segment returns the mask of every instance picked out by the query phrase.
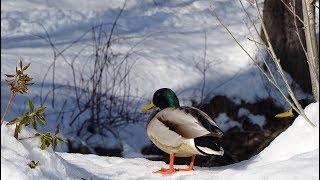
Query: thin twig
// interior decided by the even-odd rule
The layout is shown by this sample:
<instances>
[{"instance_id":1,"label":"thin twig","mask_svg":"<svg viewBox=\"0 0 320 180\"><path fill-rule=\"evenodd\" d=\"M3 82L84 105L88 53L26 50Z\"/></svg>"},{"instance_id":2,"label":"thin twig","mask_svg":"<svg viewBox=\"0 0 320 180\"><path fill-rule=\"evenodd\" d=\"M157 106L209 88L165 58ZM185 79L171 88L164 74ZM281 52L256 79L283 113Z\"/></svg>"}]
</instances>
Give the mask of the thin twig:
<instances>
[{"instance_id":1,"label":"thin twig","mask_svg":"<svg viewBox=\"0 0 320 180\"><path fill-rule=\"evenodd\" d=\"M280 60L277 57L275 53L268 35L268 33L265 26L263 22L262 16L261 14L256 0L254 0L255 9L261 22L262 29L265 35L269 49L272 55L273 62L275 63L279 73L283 80L285 84L288 91L288 93L292 99L294 103L298 109L298 111L296 110L299 114L303 116L306 121L313 127L315 127L315 126L308 118L305 114L300 104L296 98L288 82L286 77L285 77L284 73L280 64ZM291 102L292 101L288 101L292 108L296 108L295 107Z\"/></svg>"},{"instance_id":2,"label":"thin twig","mask_svg":"<svg viewBox=\"0 0 320 180\"><path fill-rule=\"evenodd\" d=\"M259 33L255 24L244 7L244 6L241 0L239 0L240 3L243 11L248 19L249 19L249 21L254 28L255 31L259 38L262 43L263 41L261 37L260 35L259 37ZM273 74L273 73L270 68L269 65L263 56L262 56L264 63L266 66L268 71L271 76L274 83L277 87L280 87L279 86ZM267 46L263 43L262 44L262 45L266 51L267 51L269 55L271 55L269 51L268 50ZM247 25L247 30L248 28L250 35L251 33L252 38L254 38L254 37L249 27ZM255 44L256 46L261 54L262 54L261 50L257 44L256 42ZM284 93L281 88L279 88L278 89L283 96L284 96Z\"/></svg>"},{"instance_id":3,"label":"thin twig","mask_svg":"<svg viewBox=\"0 0 320 180\"><path fill-rule=\"evenodd\" d=\"M37 136L29 136L31 137L20 138L17 140L23 140L39 137Z\"/></svg>"},{"instance_id":4,"label":"thin twig","mask_svg":"<svg viewBox=\"0 0 320 180\"><path fill-rule=\"evenodd\" d=\"M258 44L262 46L265 45L263 43L256 41L254 38L250 39L252 38L247 38L248 40L254 42L256 44ZM248 26L247 28L249 29ZM253 37L253 36L252 35L252 37Z\"/></svg>"},{"instance_id":5,"label":"thin twig","mask_svg":"<svg viewBox=\"0 0 320 180\"><path fill-rule=\"evenodd\" d=\"M1 127L6 117L8 111L11 105L11 103L14 98L16 94L17 93L11 93L10 98L6 107L6 109L3 116L1 120Z\"/></svg>"},{"instance_id":6,"label":"thin twig","mask_svg":"<svg viewBox=\"0 0 320 180\"><path fill-rule=\"evenodd\" d=\"M316 2L312 1L302 0L302 8L304 23L305 21L304 28L304 32L306 39L307 54L309 58L308 57L308 61L310 72L310 76L311 80L312 90L315 101L319 102L319 62L318 49L316 36L315 25L315 18L314 20L315 14L315 10L313 4Z\"/></svg>"},{"instance_id":7,"label":"thin twig","mask_svg":"<svg viewBox=\"0 0 320 180\"><path fill-rule=\"evenodd\" d=\"M247 51L239 42L230 31L222 22L218 16L212 8L212 12L215 17L216 17L220 24L224 27L234 40L239 46L249 57L265 76L268 80L270 82L275 86L290 105L291 107L304 117L309 124L314 127L316 126L307 118L307 117L304 113L301 106L297 100L289 84L288 83L286 78L281 67L280 62L275 54L275 53L270 42L268 34L266 30L266 28L263 23L262 17L257 3L256 0L253 0L253 6L257 13L259 17L262 27L264 33L267 41L268 45L266 48L269 53L270 53L273 60L276 65L276 66L281 77L285 83L289 96L293 99L294 103L295 104L291 103L291 102L288 98L282 91L278 84L276 83L275 79L271 80L269 76L266 73L259 65L257 62ZM253 21L250 18L251 22ZM254 25L255 29L257 28ZM272 73L271 71L271 75L273 76ZM242 5L241 1L240 2Z\"/></svg>"},{"instance_id":8,"label":"thin twig","mask_svg":"<svg viewBox=\"0 0 320 180\"><path fill-rule=\"evenodd\" d=\"M303 25L304 23L304 22L296 13L294 8L294 10L290 8L290 6L286 4L283 0L281 0L281 1L292 14L294 17L295 18L297 18ZM295 0L292 1L295 3Z\"/></svg>"}]
</instances>

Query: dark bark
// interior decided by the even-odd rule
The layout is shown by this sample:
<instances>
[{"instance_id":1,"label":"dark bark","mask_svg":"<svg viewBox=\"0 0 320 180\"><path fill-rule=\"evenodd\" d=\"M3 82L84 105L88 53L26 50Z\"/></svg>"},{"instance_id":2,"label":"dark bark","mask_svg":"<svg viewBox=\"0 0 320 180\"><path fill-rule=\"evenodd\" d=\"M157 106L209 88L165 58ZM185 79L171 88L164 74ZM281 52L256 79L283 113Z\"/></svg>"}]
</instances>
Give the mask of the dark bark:
<instances>
[{"instance_id":1,"label":"dark bark","mask_svg":"<svg viewBox=\"0 0 320 180\"><path fill-rule=\"evenodd\" d=\"M289 10L280 0L265 0L264 5L263 16L263 20L266 26L270 39L272 45L278 58L280 59L281 65L284 70L289 73L295 82L300 86L303 91L307 93L312 94L311 84L308 63L304 52L301 46L300 42L296 33L296 27L295 27L293 14ZM305 48L305 38L302 23L297 19L298 30L299 34ZM301 0L295 0L296 12L302 19L302 7ZM293 0L282 0L288 5L293 4ZM263 34L261 34L263 40L265 41L265 38Z\"/></svg>"}]
</instances>

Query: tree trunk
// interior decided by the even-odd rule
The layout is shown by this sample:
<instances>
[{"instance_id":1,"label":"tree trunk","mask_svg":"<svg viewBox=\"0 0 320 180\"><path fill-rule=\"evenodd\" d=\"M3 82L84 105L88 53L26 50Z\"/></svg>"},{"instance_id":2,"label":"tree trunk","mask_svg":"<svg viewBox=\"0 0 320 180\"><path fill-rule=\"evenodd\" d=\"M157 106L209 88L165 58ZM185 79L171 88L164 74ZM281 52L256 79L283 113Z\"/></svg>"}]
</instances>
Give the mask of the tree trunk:
<instances>
[{"instance_id":1,"label":"tree trunk","mask_svg":"<svg viewBox=\"0 0 320 180\"><path fill-rule=\"evenodd\" d=\"M305 54L302 48L298 37L296 33L296 27L295 27L293 14L289 10L280 0L265 0L264 5L263 16L263 20L265 24L266 28L269 33L269 37L274 49L277 56L280 60L280 64L285 71L290 74L293 79L301 88L305 92L311 94L312 92L309 68ZM301 39L304 46L306 45L305 37L303 29L303 24L297 20L298 30ZM302 7L301 0L296 0L296 6L295 10L299 17L302 17ZM293 4L293 0L282 0L287 4ZM261 36L265 43L266 41L263 32Z\"/></svg>"},{"instance_id":2,"label":"tree trunk","mask_svg":"<svg viewBox=\"0 0 320 180\"><path fill-rule=\"evenodd\" d=\"M313 94L316 101L319 102L319 62L317 45L315 27L315 13L314 0L310 0L306 1L307 0L302 0L303 19L304 23L304 29L306 40L309 69L310 69L310 74Z\"/></svg>"}]
</instances>

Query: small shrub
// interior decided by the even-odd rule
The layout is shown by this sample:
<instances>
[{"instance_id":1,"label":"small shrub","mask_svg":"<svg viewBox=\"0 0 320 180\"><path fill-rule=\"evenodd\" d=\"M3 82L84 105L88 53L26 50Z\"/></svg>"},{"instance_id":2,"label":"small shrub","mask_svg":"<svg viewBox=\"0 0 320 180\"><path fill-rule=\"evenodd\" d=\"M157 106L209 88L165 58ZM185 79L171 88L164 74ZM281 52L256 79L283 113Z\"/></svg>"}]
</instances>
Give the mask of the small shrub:
<instances>
[{"instance_id":1,"label":"small shrub","mask_svg":"<svg viewBox=\"0 0 320 180\"><path fill-rule=\"evenodd\" d=\"M33 160L29 163L28 164L31 169L33 169L40 165L40 162L38 161L36 162Z\"/></svg>"},{"instance_id":2,"label":"small shrub","mask_svg":"<svg viewBox=\"0 0 320 180\"><path fill-rule=\"evenodd\" d=\"M6 74L4 75L8 78L4 80L6 81L8 86L10 86L10 94L11 92L10 98L3 116L1 120L1 127L3 123L3 122L10 107L12 101L18 92L19 93L23 94L27 93L28 89L28 86L32 86L34 84L29 82L33 79L26 74L24 74L24 71L28 69L30 65L30 63L25 66L23 66L21 59L19 65L20 67L20 69L19 70L16 66L16 70L15 74Z\"/></svg>"},{"instance_id":3,"label":"small shrub","mask_svg":"<svg viewBox=\"0 0 320 180\"><path fill-rule=\"evenodd\" d=\"M6 124L7 125L11 125L17 123L14 134L14 137L18 139L18 132L19 134L21 130L23 125L28 126L30 123L30 121L32 125L35 130L38 130L38 125L36 120L37 120L44 125L46 125L46 121L44 117L42 115L46 107L39 107L35 112L33 103L29 100L28 99L28 103L30 110L30 111L25 113L24 116L15 118Z\"/></svg>"},{"instance_id":4,"label":"small shrub","mask_svg":"<svg viewBox=\"0 0 320 180\"><path fill-rule=\"evenodd\" d=\"M59 132L59 125L57 125L54 135L51 135L49 131L41 134L37 132L34 136L23 138L17 138L22 129L23 125L26 126L32 124L32 127L36 130L38 130L38 126L37 121L44 125L48 124L45 119L42 115L47 107L40 107L36 109L33 104L29 99L28 104L30 110L21 117L15 118L5 125L11 125L16 124L14 133L14 137L19 140L34 138L39 137L41 141L40 149L44 150L51 145L54 150L57 146L59 141L62 142L66 142L65 140L56 136ZM4 75L9 79L6 79L7 84L10 88L10 94L11 92L10 98L8 104L1 121L1 126L3 122L10 107L12 101L17 93L26 94L28 90L28 87L33 85L35 83L31 83L32 78L23 72L28 69L30 65L30 63L25 66L23 66L21 59L19 65L20 69L16 68L16 74L8 74ZM35 163L34 161L30 161L32 165L29 164L30 167L33 168L39 164L39 162Z\"/></svg>"}]
</instances>

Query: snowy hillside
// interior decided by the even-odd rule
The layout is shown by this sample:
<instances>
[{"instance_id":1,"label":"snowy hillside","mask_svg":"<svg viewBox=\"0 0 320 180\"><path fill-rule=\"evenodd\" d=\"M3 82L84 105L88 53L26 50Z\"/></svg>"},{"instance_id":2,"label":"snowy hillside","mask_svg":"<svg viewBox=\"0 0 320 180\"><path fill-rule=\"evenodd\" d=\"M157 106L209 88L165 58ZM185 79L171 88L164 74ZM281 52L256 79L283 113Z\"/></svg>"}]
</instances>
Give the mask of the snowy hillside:
<instances>
[{"instance_id":1,"label":"snowy hillside","mask_svg":"<svg viewBox=\"0 0 320 180\"><path fill-rule=\"evenodd\" d=\"M232 1L211 1L207 0L199 1L135 1L131 0L126 3L125 8L118 21L114 34L115 42L112 48L113 53L130 53L126 65L131 68L126 87L130 89L130 94L122 94L118 92L114 95L137 97L130 100L137 108L149 102L154 91L162 87L169 87L177 93L183 104L191 105L190 100L198 101L207 100L216 95L224 95L237 101L255 102L259 98L267 98L269 94L262 76L258 70L212 15L210 11L210 6L214 8L243 45L251 53L255 52L254 44L249 43L246 36L248 32L243 22L244 15L240 10L240 4ZM101 136L97 135L89 139L85 134L80 137L75 135L81 126L81 121L87 116L89 112L76 116L71 113L78 110L74 89L73 77L79 86L84 89L86 85L80 86L80 77L89 78L94 70L93 52L96 46L93 42L92 27L98 27L94 31L99 31L99 26L108 33L124 1L113 0L106 3L99 1L49 1L26 0L12 1L2 0L1 20L1 76L2 80L1 91L1 109L3 113L10 94L4 84L4 73L11 73L20 58L26 63L31 62L31 67L28 73L36 84L29 91L28 96L17 96L6 119L11 119L21 114L25 109L18 104L25 103L27 98L32 99L36 105L42 104L46 106L48 126L42 127L41 131L54 129L57 123L61 123L61 131L69 139L87 144L98 144L105 147L124 147L124 156L130 156L139 154L142 147L149 144L145 131L146 116L134 119L143 123L131 125L124 131L115 129L112 133L108 132ZM203 87L203 72L206 68L206 81ZM72 124L70 123L74 117L81 117ZM132 140L132 134L137 134ZM283 99L276 98L283 103ZM122 86L118 89L124 90ZM104 141L96 140L102 138Z\"/></svg>"},{"instance_id":2,"label":"snowy hillside","mask_svg":"<svg viewBox=\"0 0 320 180\"><path fill-rule=\"evenodd\" d=\"M89 179L163 179L163 177L167 177L171 179L243 179L249 180L266 179L302 179L315 180L319 178L319 103L312 103L304 110L307 115L318 127L312 128L300 115L296 120L293 125L279 136L265 149L259 154L249 160L235 164L221 167L209 168L195 167L195 171L189 172L178 172L172 175L164 175L154 174L151 172L167 166L164 162L156 161L150 161L143 158L129 158L105 157L94 155L88 155L68 153L57 153L50 150L41 151L39 147L39 141L35 140L25 140L17 141L12 135L14 130L10 127L2 126L1 131L1 179L78 179L82 178ZM31 170L27 164L32 160L39 161L41 165ZM25 136L33 132L27 127L21 134ZM181 164L176 167L181 167Z\"/></svg>"}]
</instances>

